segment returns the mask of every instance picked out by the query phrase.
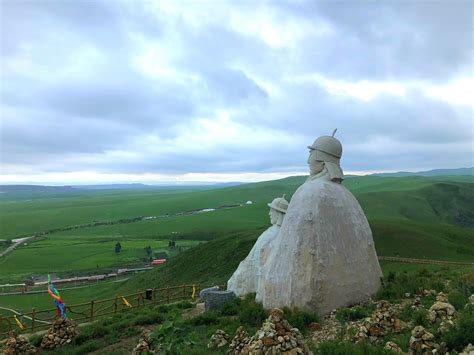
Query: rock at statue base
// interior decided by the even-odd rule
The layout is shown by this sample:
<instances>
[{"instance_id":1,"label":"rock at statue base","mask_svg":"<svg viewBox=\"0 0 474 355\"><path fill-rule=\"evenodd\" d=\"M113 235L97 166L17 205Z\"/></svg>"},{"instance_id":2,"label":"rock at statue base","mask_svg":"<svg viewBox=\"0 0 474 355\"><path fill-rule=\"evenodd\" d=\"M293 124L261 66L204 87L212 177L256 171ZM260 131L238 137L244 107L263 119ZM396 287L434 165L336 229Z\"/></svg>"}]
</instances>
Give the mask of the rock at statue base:
<instances>
[{"instance_id":1,"label":"rock at statue base","mask_svg":"<svg viewBox=\"0 0 474 355\"><path fill-rule=\"evenodd\" d=\"M18 335L14 332L10 332L9 337L5 342L1 354L10 355L18 355L23 354L28 355L37 354L38 350L32 345L26 337L22 335Z\"/></svg>"},{"instance_id":2,"label":"rock at statue base","mask_svg":"<svg viewBox=\"0 0 474 355\"><path fill-rule=\"evenodd\" d=\"M202 298L205 304L205 312L209 311L214 310L220 309L224 304L233 299L237 297L234 292L229 290L223 291L215 291L211 290L205 293L204 293Z\"/></svg>"},{"instance_id":3,"label":"rock at statue base","mask_svg":"<svg viewBox=\"0 0 474 355\"><path fill-rule=\"evenodd\" d=\"M278 236L270 242L272 252L262 269L262 295L257 295L265 308L286 307L309 310L324 315L333 309L358 303L366 300L378 291L381 285L380 279L382 275L375 250L370 227L360 206L352 194L343 186L323 178L308 181L297 190L292 198Z\"/></svg>"},{"instance_id":4,"label":"rock at statue base","mask_svg":"<svg viewBox=\"0 0 474 355\"><path fill-rule=\"evenodd\" d=\"M220 289L218 285L211 287L202 289L199 293L199 298L203 299L205 294L211 291L219 291Z\"/></svg>"},{"instance_id":5,"label":"rock at statue base","mask_svg":"<svg viewBox=\"0 0 474 355\"><path fill-rule=\"evenodd\" d=\"M44 336L40 345L42 349L53 349L59 346L71 343L72 339L77 335L76 327L77 327L76 323L71 320L67 318L59 318L54 321L48 331Z\"/></svg>"}]
</instances>

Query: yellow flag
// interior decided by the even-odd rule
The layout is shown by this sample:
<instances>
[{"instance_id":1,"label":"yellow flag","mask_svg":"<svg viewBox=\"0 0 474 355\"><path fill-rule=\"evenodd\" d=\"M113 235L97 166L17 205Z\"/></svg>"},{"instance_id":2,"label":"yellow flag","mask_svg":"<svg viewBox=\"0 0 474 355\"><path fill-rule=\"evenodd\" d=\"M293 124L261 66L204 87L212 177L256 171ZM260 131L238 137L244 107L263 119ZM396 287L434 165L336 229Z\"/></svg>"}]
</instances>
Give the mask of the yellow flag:
<instances>
[{"instance_id":1,"label":"yellow flag","mask_svg":"<svg viewBox=\"0 0 474 355\"><path fill-rule=\"evenodd\" d=\"M131 308L133 307L128 301L125 297L122 297L123 303L127 306Z\"/></svg>"},{"instance_id":2,"label":"yellow flag","mask_svg":"<svg viewBox=\"0 0 474 355\"><path fill-rule=\"evenodd\" d=\"M20 328L20 329L24 330L25 328L25 327L17 317L18 316L14 315L14 318L17 324Z\"/></svg>"}]
</instances>

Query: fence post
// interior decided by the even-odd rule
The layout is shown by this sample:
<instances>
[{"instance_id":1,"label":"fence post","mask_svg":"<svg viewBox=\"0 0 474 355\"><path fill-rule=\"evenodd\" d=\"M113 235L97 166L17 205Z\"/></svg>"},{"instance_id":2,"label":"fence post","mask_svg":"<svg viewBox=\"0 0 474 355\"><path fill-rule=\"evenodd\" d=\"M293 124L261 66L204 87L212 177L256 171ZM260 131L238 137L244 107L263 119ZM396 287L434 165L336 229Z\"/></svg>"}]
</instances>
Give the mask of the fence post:
<instances>
[{"instance_id":1,"label":"fence post","mask_svg":"<svg viewBox=\"0 0 474 355\"><path fill-rule=\"evenodd\" d=\"M167 290L167 302L165 303L169 304L170 302L170 289L168 285Z\"/></svg>"},{"instance_id":2,"label":"fence post","mask_svg":"<svg viewBox=\"0 0 474 355\"><path fill-rule=\"evenodd\" d=\"M32 310L31 325L32 332L34 332L35 328L36 311L34 307Z\"/></svg>"},{"instance_id":3,"label":"fence post","mask_svg":"<svg viewBox=\"0 0 474 355\"><path fill-rule=\"evenodd\" d=\"M92 323L94 316L94 300L91 300L90 307L91 307L90 312L90 320Z\"/></svg>"},{"instance_id":4,"label":"fence post","mask_svg":"<svg viewBox=\"0 0 474 355\"><path fill-rule=\"evenodd\" d=\"M183 299L187 298L186 297L186 285L183 285Z\"/></svg>"}]
</instances>

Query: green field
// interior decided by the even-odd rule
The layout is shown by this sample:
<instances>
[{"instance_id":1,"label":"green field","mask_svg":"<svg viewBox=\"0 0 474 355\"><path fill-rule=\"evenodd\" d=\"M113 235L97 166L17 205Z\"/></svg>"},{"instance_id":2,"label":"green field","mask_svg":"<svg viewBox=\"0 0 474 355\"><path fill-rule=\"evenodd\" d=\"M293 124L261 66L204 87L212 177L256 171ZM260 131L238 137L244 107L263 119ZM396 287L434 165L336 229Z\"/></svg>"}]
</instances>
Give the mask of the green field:
<instances>
[{"instance_id":1,"label":"green field","mask_svg":"<svg viewBox=\"0 0 474 355\"><path fill-rule=\"evenodd\" d=\"M0 260L0 283L20 281L33 274L58 273L62 275L123 267L143 263L144 247L150 245L154 253L168 251L168 240L175 240L185 251L172 256L168 265L132 278L118 288L109 284L97 285L98 294L110 296L117 292L132 292L137 289L186 282L225 282L248 252L258 236L269 224L267 202L285 193L288 199L304 181L306 177L291 177L286 179L221 188L212 188L168 190L126 190L80 191L68 193L21 193L3 194L0 198L0 239L30 235L51 229L100 221L116 221L112 224L57 232L41 237ZM347 178L344 183L356 196L368 217L374 236L378 255L474 262L474 212L471 206L474 199L474 179L469 176L437 177L381 177L368 176ZM36 304L47 305L47 295L0 297L0 304L28 308ZM89 299L91 295L86 288L68 292L69 302ZM183 212L236 204L243 206L196 214L176 215ZM158 218L130 223L116 223L118 219L133 218L140 216L158 216ZM403 264L383 262L382 267L386 270L401 268ZM117 255L113 250L117 240L122 244L122 252ZM429 266L408 265L407 268L437 268ZM253 201L252 205L244 205L247 200Z\"/></svg>"}]
</instances>

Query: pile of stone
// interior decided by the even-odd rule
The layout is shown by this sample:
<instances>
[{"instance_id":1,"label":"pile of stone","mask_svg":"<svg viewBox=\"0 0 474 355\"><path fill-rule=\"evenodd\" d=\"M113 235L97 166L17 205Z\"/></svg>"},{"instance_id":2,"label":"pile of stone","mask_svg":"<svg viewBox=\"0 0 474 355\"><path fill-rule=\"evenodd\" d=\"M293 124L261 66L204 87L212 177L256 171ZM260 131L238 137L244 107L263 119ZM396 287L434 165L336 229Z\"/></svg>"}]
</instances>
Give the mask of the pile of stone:
<instances>
[{"instance_id":1,"label":"pile of stone","mask_svg":"<svg viewBox=\"0 0 474 355\"><path fill-rule=\"evenodd\" d=\"M441 302L447 303L449 302L448 299L448 295L442 292L439 292L436 297L436 301Z\"/></svg>"},{"instance_id":2,"label":"pile of stone","mask_svg":"<svg viewBox=\"0 0 474 355\"><path fill-rule=\"evenodd\" d=\"M2 354L9 355L26 354L24 355L37 354L38 350L30 343L26 337L22 335L18 335L14 332L11 332L9 337L6 341L3 348Z\"/></svg>"},{"instance_id":3,"label":"pile of stone","mask_svg":"<svg viewBox=\"0 0 474 355\"><path fill-rule=\"evenodd\" d=\"M449 303L446 295L440 293L437 298L437 301L429 308L428 312L427 317L430 322L434 323L438 320L441 320L443 322L453 323L454 318L456 312L454 306Z\"/></svg>"},{"instance_id":4,"label":"pile of stone","mask_svg":"<svg viewBox=\"0 0 474 355\"><path fill-rule=\"evenodd\" d=\"M389 341L385 344L384 349L389 350L393 352L398 354L402 354L403 352L401 348L395 343L390 341Z\"/></svg>"},{"instance_id":5,"label":"pile of stone","mask_svg":"<svg viewBox=\"0 0 474 355\"><path fill-rule=\"evenodd\" d=\"M474 345L470 344L468 344L459 355L470 355L474 354Z\"/></svg>"},{"instance_id":6,"label":"pile of stone","mask_svg":"<svg viewBox=\"0 0 474 355\"><path fill-rule=\"evenodd\" d=\"M53 349L57 347L62 345L71 343L72 339L77 335L76 327L77 327L76 323L69 319L65 318L58 318L52 325L44 336L41 343L41 348L46 349Z\"/></svg>"},{"instance_id":7,"label":"pile of stone","mask_svg":"<svg viewBox=\"0 0 474 355\"><path fill-rule=\"evenodd\" d=\"M160 347L153 344L154 340L151 336L151 330L146 330L145 328L141 334L137 345L132 351L132 355L139 355L144 353L151 354L157 354L161 353L161 351Z\"/></svg>"},{"instance_id":8,"label":"pile of stone","mask_svg":"<svg viewBox=\"0 0 474 355\"><path fill-rule=\"evenodd\" d=\"M411 336L409 342L409 354L432 354L441 351L441 346L435 342L435 338L433 334L425 330L423 326L417 326L411 331Z\"/></svg>"},{"instance_id":9,"label":"pile of stone","mask_svg":"<svg viewBox=\"0 0 474 355\"><path fill-rule=\"evenodd\" d=\"M258 355L262 354L284 354L288 355L305 354L312 354L312 353L307 346L300 332L297 328L292 328L290 324L283 318L283 311L279 309L274 309L270 312L270 316L263 322L262 326L252 338L249 344L250 352L252 354Z\"/></svg>"},{"instance_id":10,"label":"pile of stone","mask_svg":"<svg viewBox=\"0 0 474 355\"><path fill-rule=\"evenodd\" d=\"M217 349L222 347L228 345L230 338L228 334L225 331L221 330L217 330L211 337L211 338L207 346L208 348L213 349Z\"/></svg>"},{"instance_id":11,"label":"pile of stone","mask_svg":"<svg viewBox=\"0 0 474 355\"><path fill-rule=\"evenodd\" d=\"M406 323L400 320L397 316L399 310L397 305L392 305L386 301L381 301L377 303L377 307L371 317L360 321L349 324L349 333L355 334L352 340L358 342L367 338L372 342L376 342L381 338L391 333L399 333L408 326Z\"/></svg>"},{"instance_id":12,"label":"pile of stone","mask_svg":"<svg viewBox=\"0 0 474 355\"><path fill-rule=\"evenodd\" d=\"M249 354L250 350L249 344L251 340L248 336L248 335L243 326L241 326L237 329L236 333L229 346L228 354L233 355L245 354Z\"/></svg>"},{"instance_id":13,"label":"pile of stone","mask_svg":"<svg viewBox=\"0 0 474 355\"><path fill-rule=\"evenodd\" d=\"M340 322L336 318L336 310L334 310L325 316L322 323L312 327L313 332L312 341L316 344L326 341L334 340L339 339L342 332L342 327Z\"/></svg>"},{"instance_id":14,"label":"pile of stone","mask_svg":"<svg viewBox=\"0 0 474 355\"><path fill-rule=\"evenodd\" d=\"M413 300L411 308L413 309L411 310L417 310L424 309L424 307L422 303L421 302L421 297L418 295L416 295Z\"/></svg>"}]
</instances>

